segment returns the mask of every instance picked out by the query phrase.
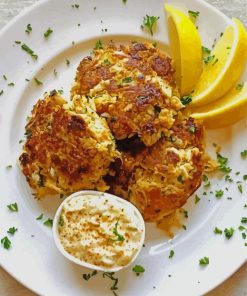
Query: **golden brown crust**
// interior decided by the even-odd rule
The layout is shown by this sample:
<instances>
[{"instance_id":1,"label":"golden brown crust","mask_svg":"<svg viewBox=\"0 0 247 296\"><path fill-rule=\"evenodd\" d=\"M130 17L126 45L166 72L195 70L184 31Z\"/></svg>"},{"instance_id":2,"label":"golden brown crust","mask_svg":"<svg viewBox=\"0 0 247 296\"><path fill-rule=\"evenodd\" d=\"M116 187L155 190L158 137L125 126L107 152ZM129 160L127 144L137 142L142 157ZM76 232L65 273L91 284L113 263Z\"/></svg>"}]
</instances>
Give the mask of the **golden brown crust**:
<instances>
[{"instance_id":1,"label":"golden brown crust","mask_svg":"<svg viewBox=\"0 0 247 296\"><path fill-rule=\"evenodd\" d=\"M52 96L48 96L43 100L39 100L32 111L32 116L26 127L27 140L23 148L24 151L20 157L20 164L30 186L36 190L38 196L45 194L47 188L50 193L68 193L83 189L95 189L103 190L108 189L102 178L107 172L109 165L117 154L115 150L115 145L110 132L103 119L97 119L97 114L86 112L83 114L79 114L66 108L65 101L56 94ZM92 130L88 123L93 119L98 121L102 128L101 132Z\"/></svg>"},{"instance_id":2,"label":"golden brown crust","mask_svg":"<svg viewBox=\"0 0 247 296\"><path fill-rule=\"evenodd\" d=\"M184 205L191 194L200 186L204 160L203 159L203 127L199 122L195 122L192 118L186 119L180 118L171 130L171 137L162 139L151 147L144 148L135 155L130 152L122 152L122 159L117 161L113 167L116 175L108 179L113 193L117 193L128 199L140 209L146 221L156 221Z\"/></svg>"},{"instance_id":3,"label":"golden brown crust","mask_svg":"<svg viewBox=\"0 0 247 296\"><path fill-rule=\"evenodd\" d=\"M159 50L150 44L138 44L117 47L111 45L101 50L95 51L95 56L84 58L81 62L77 70L75 86L72 89L72 97L79 95L89 95L95 102L96 110L99 115L106 117L109 126L115 138L121 140L137 135L147 146L151 146L161 138L162 133L167 131L173 124L177 113L182 107L175 85L173 78L174 71L171 65L171 59Z\"/></svg>"}]
</instances>

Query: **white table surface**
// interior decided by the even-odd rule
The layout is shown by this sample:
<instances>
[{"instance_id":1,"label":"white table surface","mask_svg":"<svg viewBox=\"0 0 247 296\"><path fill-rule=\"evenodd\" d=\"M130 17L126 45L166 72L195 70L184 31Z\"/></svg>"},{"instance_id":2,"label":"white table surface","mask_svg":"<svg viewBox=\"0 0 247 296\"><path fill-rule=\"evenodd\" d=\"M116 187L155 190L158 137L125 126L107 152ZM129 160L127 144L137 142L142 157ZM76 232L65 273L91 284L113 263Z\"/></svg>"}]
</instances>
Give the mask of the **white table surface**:
<instances>
[{"instance_id":1,"label":"white table surface","mask_svg":"<svg viewBox=\"0 0 247 296\"><path fill-rule=\"evenodd\" d=\"M247 262L233 275L226 281L205 296L247 296ZM247 0L206 0L210 3L217 7L227 15L230 16L234 16L240 19L244 22L245 26L247 26ZM32 296L36 295L19 283L7 273L0 267L0 296ZM24 8L39 0L0 0L0 29L7 23ZM176 295L167 295L170 296L178 296Z\"/></svg>"}]
</instances>

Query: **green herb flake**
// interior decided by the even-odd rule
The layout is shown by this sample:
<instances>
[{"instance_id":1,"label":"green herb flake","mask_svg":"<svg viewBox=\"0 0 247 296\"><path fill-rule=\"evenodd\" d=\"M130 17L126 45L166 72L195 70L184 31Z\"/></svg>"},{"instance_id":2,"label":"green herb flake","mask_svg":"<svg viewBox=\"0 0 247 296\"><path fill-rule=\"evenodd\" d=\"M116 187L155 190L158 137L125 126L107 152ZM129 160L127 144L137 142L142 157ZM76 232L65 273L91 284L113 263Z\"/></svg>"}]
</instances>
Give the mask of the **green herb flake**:
<instances>
[{"instance_id":1,"label":"green herb flake","mask_svg":"<svg viewBox=\"0 0 247 296\"><path fill-rule=\"evenodd\" d=\"M229 173L233 170L229 167L227 167L228 162L228 158L224 157L219 153L217 153L217 159L219 166L219 170L225 173Z\"/></svg>"},{"instance_id":2,"label":"green herb flake","mask_svg":"<svg viewBox=\"0 0 247 296\"><path fill-rule=\"evenodd\" d=\"M97 40L95 45L94 50L96 50L103 49L103 45L101 40Z\"/></svg>"},{"instance_id":3,"label":"green herb flake","mask_svg":"<svg viewBox=\"0 0 247 296\"><path fill-rule=\"evenodd\" d=\"M234 229L232 227L230 228L229 229L227 228L224 229L225 236L228 240L232 237L234 233Z\"/></svg>"},{"instance_id":4,"label":"green herb flake","mask_svg":"<svg viewBox=\"0 0 247 296\"><path fill-rule=\"evenodd\" d=\"M49 227L52 227L53 225L53 219L48 218L43 224Z\"/></svg>"},{"instance_id":5,"label":"green herb flake","mask_svg":"<svg viewBox=\"0 0 247 296\"><path fill-rule=\"evenodd\" d=\"M9 240L7 236L5 236L5 237L1 239L1 243L5 249L10 249L11 245L11 241Z\"/></svg>"},{"instance_id":6,"label":"green herb flake","mask_svg":"<svg viewBox=\"0 0 247 296\"><path fill-rule=\"evenodd\" d=\"M170 250L169 257L170 260L174 255L174 253L175 255L174 250Z\"/></svg>"},{"instance_id":7,"label":"green herb flake","mask_svg":"<svg viewBox=\"0 0 247 296\"><path fill-rule=\"evenodd\" d=\"M79 8L79 4L72 4L72 6L71 4L72 8L76 8L77 10Z\"/></svg>"},{"instance_id":8,"label":"green herb flake","mask_svg":"<svg viewBox=\"0 0 247 296\"><path fill-rule=\"evenodd\" d=\"M4 73L3 78L6 82L7 80L7 78L5 74Z\"/></svg>"},{"instance_id":9,"label":"green herb flake","mask_svg":"<svg viewBox=\"0 0 247 296\"><path fill-rule=\"evenodd\" d=\"M200 13L201 12L197 11L188 10L188 12L189 16L190 16L195 19L198 17L199 17Z\"/></svg>"},{"instance_id":10,"label":"green herb flake","mask_svg":"<svg viewBox=\"0 0 247 296\"><path fill-rule=\"evenodd\" d=\"M8 170L12 168L12 165L7 165L6 168Z\"/></svg>"},{"instance_id":11,"label":"green herb flake","mask_svg":"<svg viewBox=\"0 0 247 296\"><path fill-rule=\"evenodd\" d=\"M124 242L123 241L125 240L123 235L122 235L118 233L118 228L117 230L119 222L118 221L120 220L117 220L116 224L115 222L115 225L113 229L113 235L114 233L117 237L116 241Z\"/></svg>"},{"instance_id":12,"label":"green herb flake","mask_svg":"<svg viewBox=\"0 0 247 296\"><path fill-rule=\"evenodd\" d=\"M212 64L213 66L218 62L218 58L216 59L215 60Z\"/></svg>"},{"instance_id":13,"label":"green herb flake","mask_svg":"<svg viewBox=\"0 0 247 296\"><path fill-rule=\"evenodd\" d=\"M132 268L132 272L133 270L135 272L138 277L140 273L144 273L145 272L145 268L140 265L136 265Z\"/></svg>"},{"instance_id":14,"label":"green herb flake","mask_svg":"<svg viewBox=\"0 0 247 296\"><path fill-rule=\"evenodd\" d=\"M180 175L177 177L177 181L181 183L182 185L183 183L183 179L182 175Z\"/></svg>"},{"instance_id":15,"label":"green herb flake","mask_svg":"<svg viewBox=\"0 0 247 296\"><path fill-rule=\"evenodd\" d=\"M247 217L242 217L241 219L241 223L247 223Z\"/></svg>"},{"instance_id":16,"label":"green herb flake","mask_svg":"<svg viewBox=\"0 0 247 296\"><path fill-rule=\"evenodd\" d=\"M225 181L227 181L231 183L233 182L233 179L228 175L225 176Z\"/></svg>"},{"instance_id":17,"label":"green herb flake","mask_svg":"<svg viewBox=\"0 0 247 296\"><path fill-rule=\"evenodd\" d=\"M14 235L15 233L18 229L14 227L13 227L9 228L10 229L6 232L9 234Z\"/></svg>"},{"instance_id":18,"label":"green herb flake","mask_svg":"<svg viewBox=\"0 0 247 296\"><path fill-rule=\"evenodd\" d=\"M124 83L128 83L132 82L132 77L126 77L122 79L123 84Z\"/></svg>"},{"instance_id":19,"label":"green herb flake","mask_svg":"<svg viewBox=\"0 0 247 296\"><path fill-rule=\"evenodd\" d=\"M188 127L188 131L192 134L195 134L196 130L196 127L193 125L192 125Z\"/></svg>"},{"instance_id":20,"label":"green herb flake","mask_svg":"<svg viewBox=\"0 0 247 296\"><path fill-rule=\"evenodd\" d=\"M247 149L245 150L243 150L240 154L242 155L240 156L244 158L247 157Z\"/></svg>"},{"instance_id":21,"label":"green herb flake","mask_svg":"<svg viewBox=\"0 0 247 296\"><path fill-rule=\"evenodd\" d=\"M32 30L31 24L28 24L25 31L28 35L29 34L33 31Z\"/></svg>"},{"instance_id":22,"label":"green herb flake","mask_svg":"<svg viewBox=\"0 0 247 296\"><path fill-rule=\"evenodd\" d=\"M238 228L239 231L242 231L246 229L244 226L240 225Z\"/></svg>"},{"instance_id":23,"label":"green herb flake","mask_svg":"<svg viewBox=\"0 0 247 296\"><path fill-rule=\"evenodd\" d=\"M39 79L35 77L34 79L35 83L39 86L43 84L43 82L39 80Z\"/></svg>"},{"instance_id":24,"label":"green herb flake","mask_svg":"<svg viewBox=\"0 0 247 296\"><path fill-rule=\"evenodd\" d=\"M203 58L204 63L207 65L211 63L211 61L212 63L215 58L215 55L209 56L211 55L208 56Z\"/></svg>"},{"instance_id":25,"label":"green herb flake","mask_svg":"<svg viewBox=\"0 0 247 296\"><path fill-rule=\"evenodd\" d=\"M242 233L242 238L245 239L246 239L246 233Z\"/></svg>"},{"instance_id":26,"label":"green herb flake","mask_svg":"<svg viewBox=\"0 0 247 296\"><path fill-rule=\"evenodd\" d=\"M215 197L219 199L224 195L224 191L222 190L216 190L215 193Z\"/></svg>"},{"instance_id":27,"label":"green herb flake","mask_svg":"<svg viewBox=\"0 0 247 296\"><path fill-rule=\"evenodd\" d=\"M18 206L16 202L15 203L7 205L8 209L13 212L18 212Z\"/></svg>"},{"instance_id":28,"label":"green herb flake","mask_svg":"<svg viewBox=\"0 0 247 296\"><path fill-rule=\"evenodd\" d=\"M237 186L240 193L242 194L243 192L242 184L239 183Z\"/></svg>"},{"instance_id":29,"label":"green herb flake","mask_svg":"<svg viewBox=\"0 0 247 296\"><path fill-rule=\"evenodd\" d=\"M186 95L188 96L182 96L184 97L180 98L180 100L183 105L188 105L191 101L192 103L192 96L190 95Z\"/></svg>"},{"instance_id":30,"label":"green herb flake","mask_svg":"<svg viewBox=\"0 0 247 296\"><path fill-rule=\"evenodd\" d=\"M70 60L66 59L66 65L69 66L70 64Z\"/></svg>"},{"instance_id":31,"label":"green herb flake","mask_svg":"<svg viewBox=\"0 0 247 296\"><path fill-rule=\"evenodd\" d=\"M113 272L105 272L102 274L103 278L107 277L111 279L113 281L113 285L110 288L110 289L114 295L115 296L117 296L116 290L118 290L117 283L118 285L118 278L116 278L114 277L115 273Z\"/></svg>"},{"instance_id":32,"label":"green herb flake","mask_svg":"<svg viewBox=\"0 0 247 296\"><path fill-rule=\"evenodd\" d=\"M199 260L199 265L204 266L208 265L209 263L209 258L208 257L204 257Z\"/></svg>"},{"instance_id":33,"label":"green herb flake","mask_svg":"<svg viewBox=\"0 0 247 296\"><path fill-rule=\"evenodd\" d=\"M53 72L54 76L57 76L58 73L56 69L54 69Z\"/></svg>"},{"instance_id":34,"label":"green herb flake","mask_svg":"<svg viewBox=\"0 0 247 296\"><path fill-rule=\"evenodd\" d=\"M18 45L21 44L21 41L14 41L16 45L17 43Z\"/></svg>"},{"instance_id":35,"label":"green herb flake","mask_svg":"<svg viewBox=\"0 0 247 296\"><path fill-rule=\"evenodd\" d=\"M110 61L107 59L106 58L103 62L104 65L109 66L111 65Z\"/></svg>"},{"instance_id":36,"label":"green herb flake","mask_svg":"<svg viewBox=\"0 0 247 296\"><path fill-rule=\"evenodd\" d=\"M244 83L242 82L238 84L237 83L236 89L237 91L241 91L243 89L244 85Z\"/></svg>"},{"instance_id":37,"label":"green herb flake","mask_svg":"<svg viewBox=\"0 0 247 296\"><path fill-rule=\"evenodd\" d=\"M90 275L90 273L88 274L83 274L83 279L87 281L98 273L97 272L95 269Z\"/></svg>"},{"instance_id":38,"label":"green herb flake","mask_svg":"<svg viewBox=\"0 0 247 296\"><path fill-rule=\"evenodd\" d=\"M37 220L42 220L44 215L42 212L36 219Z\"/></svg>"},{"instance_id":39,"label":"green herb flake","mask_svg":"<svg viewBox=\"0 0 247 296\"><path fill-rule=\"evenodd\" d=\"M216 234L220 234L220 235L224 232L222 230L217 227L215 227L214 232Z\"/></svg>"},{"instance_id":40,"label":"green herb flake","mask_svg":"<svg viewBox=\"0 0 247 296\"><path fill-rule=\"evenodd\" d=\"M0 97L4 92L2 89L0 92Z\"/></svg>"},{"instance_id":41,"label":"green herb flake","mask_svg":"<svg viewBox=\"0 0 247 296\"><path fill-rule=\"evenodd\" d=\"M143 19L143 26L145 26L149 31L152 36L153 34L153 28L155 24L159 19L159 17L146 15Z\"/></svg>"},{"instance_id":42,"label":"green herb flake","mask_svg":"<svg viewBox=\"0 0 247 296\"><path fill-rule=\"evenodd\" d=\"M65 223L63 218L62 215L60 215L58 223L59 226L63 227Z\"/></svg>"},{"instance_id":43,"label":"green herb flake","mask_svg":"<svg viewBox=\"0 0 247 296\"><path fill-rule=\"evenodd\" d=\"M200 199L198 195L195 195L195 204L199 203Z\"/></svg>"},{"instance_id":44,"label":"green herb flake","mask_svg":"<svg viewBox=\"0 0 247 296\"><path fill-rule=\"evenodd\" d=\"M202 46L202 50L203 54L210 54L211 52L211 50L209 48Z\"/></svg>"},{"instance_id":45,"label":"green herb flake","mask_svg":"<svg viewBox=\"0 0 247 296\"><path fill-rule=\"evenodd\" d=\"M16 85L12 82L7 84L9 85L8 86L12 87Z\"/></svg>"},{"instance_id":46,"label":"green herb flake","mask_svg":"<svg viewBox=\"0 0 247 296\"><path fill-rule=\"evenodd\" d=\"M44 34L44 37L47 38L53 33L53 30L49 27Z\"/></svg>"},{"instance_id":47,"label":"green herb flake","mask_svg":"<svg viewBox=\"0 0 247 296\"><path fill-rule=\"evenodd\" d=\"M21 47L22 49L23 50L27 52L34 60L37 60L38 59L38 55L34 53L34 51L29 47L25 44L23 43Z\"/></svg>"},{"instance_id":48,"label":"green herb flake","mask_svg":"<svg viewBox=\"0 0 247 296\"><path fill-rule=\"evenodd\" d=\"M125 4L127 3L127 0L122 0L122 3Z\"/></svg>"},{"instance_id":49,"label":"green herb flake","mask_svg":"<svg viewBox=\"0 0 247 296\"><path fill-rule=\"evenodd\" d=\"M247 175L243 175L243 180L246 181L247 179Z\"/></svg>"}]
</instances>

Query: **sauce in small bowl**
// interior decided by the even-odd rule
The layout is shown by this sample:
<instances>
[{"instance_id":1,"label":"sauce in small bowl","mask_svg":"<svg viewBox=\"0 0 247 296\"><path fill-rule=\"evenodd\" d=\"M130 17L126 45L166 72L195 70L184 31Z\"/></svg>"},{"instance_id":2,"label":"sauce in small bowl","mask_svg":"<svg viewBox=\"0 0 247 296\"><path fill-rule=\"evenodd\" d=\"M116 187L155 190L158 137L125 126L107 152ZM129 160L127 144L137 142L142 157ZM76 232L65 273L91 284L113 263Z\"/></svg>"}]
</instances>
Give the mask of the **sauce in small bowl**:
<instances>
[{"instance_id":1,"label":"sauce in small bowl","mask_svg":"<svg viewBox=\"0 0 247 296\"><path fill-rule=\"evenodd\" d=\"M53 234L56 245L60 252L67 258L73 262L82 266L96 270L115 272L130 265L137 257L142 247L145 236L145 223L140 213L134 205L116 196L106 193L88 190L90 191L81 191L73 194L65 199L57 210L54 220L53 227Z\"/></svg>"}]
</instances>

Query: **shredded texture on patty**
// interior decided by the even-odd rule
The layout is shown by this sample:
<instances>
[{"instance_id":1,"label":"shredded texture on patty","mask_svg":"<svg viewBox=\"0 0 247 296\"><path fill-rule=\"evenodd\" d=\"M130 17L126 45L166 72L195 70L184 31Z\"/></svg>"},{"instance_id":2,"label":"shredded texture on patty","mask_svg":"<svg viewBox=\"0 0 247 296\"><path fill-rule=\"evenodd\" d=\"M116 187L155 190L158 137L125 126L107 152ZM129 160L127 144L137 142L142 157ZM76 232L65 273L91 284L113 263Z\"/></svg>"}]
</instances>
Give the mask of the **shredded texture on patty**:
<instances>
[{"instance_id":1,"label":"shredded texture on patty","mask_svg":"<svg viewBox=\"0 0 247 296\"><path fill-rule=\"evenodd\" d=\"M191 118L186 119L182 117L178 118L170 131L170 135L159 140L156 144L151 147L143 147L139 144L135 143L127 144L122 152L122 157L116 161L112 167L111 175L108 175L106 179L111 185L111 192L121 196L136 205L143 215L146 221L157 221L184 205L189 197L201 185L201 177L203 170L204 158L202 140L203 142L203 130L202 126ZM124 142L119 145L124 147Z\"/></svg>"},{"instance_id":2,"label":"shredded texture on patty","mask_svg":"<svg viewBox=\"0 0 247 296\"><path fill-rule=\"evenodd\" d=\"M106 48L94 51L94 57L87 57L82 60L77 70L76 80L71 92L72 97L81 96L87 96L95 102L95 107L98 114L106 118L109 126L115 138L119 140L129 138L137 134L146 146L151 146L161 138L162 133L166 133L168 129L172 127L178 112L183 106L180 101L178 92L173 81L173 75L174 71L171 64L171 59L151 44L137 44L116 47L112 43Z\"/></svg>"},{"instance_id":3,"label":"shredded texture on patty","mask_svg":"<svg viewBox=\"0 0 247 296\"><path fill-rule=\"evenodd\" d=\"M68 105L64 99L60 97L57 93L54 92L43 100L39 100L32 110L32 115L26 127L26 132L27 140L23 148L23 152L20 157L20 163L24 174L29 184L36 192L37 198L47 194L53 194L57 193L64 194L72 193L81 189L96 189L104 191L108 188L102 178L108 171L109 164L120 154L116 151L114 140L104 119L99 117L89 105L82 101L78 102L76 101ZM76 110L81 110L78 114Z\"/></svg>"}]
</instances>

